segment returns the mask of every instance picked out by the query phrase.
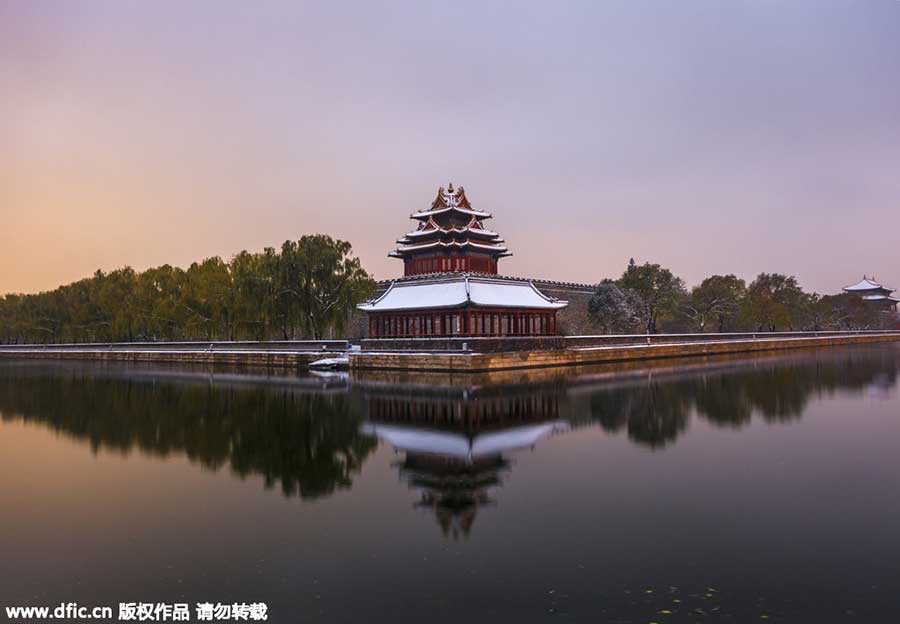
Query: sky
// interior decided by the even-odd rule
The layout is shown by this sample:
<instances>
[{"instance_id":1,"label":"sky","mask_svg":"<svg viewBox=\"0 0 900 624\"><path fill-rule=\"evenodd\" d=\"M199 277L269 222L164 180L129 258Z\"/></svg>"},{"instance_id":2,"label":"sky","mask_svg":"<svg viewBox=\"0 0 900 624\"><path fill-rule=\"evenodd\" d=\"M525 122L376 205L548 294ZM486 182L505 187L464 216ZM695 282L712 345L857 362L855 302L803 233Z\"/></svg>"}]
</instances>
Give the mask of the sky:
<instances>
[{"instance_id":1,"label":"sky","mask_svg":"<svg viewBox=\"0 0 900 624\"><path fill-rule=\"evenodd\" d=\"M900 289L900 2L892 0L509 2L233 2L0 0L0 292L35 292L127 265L139 270L166 263L181 266L216 254L226 259L243 249L254 251L317 231L350 241L365 268L381 280L402 274L400 261L386 257L398 237L415 226L408 214L429 205L440 185L464 185L472 204L495 215L489 226L502 234L514 255L501 261L501 274L591 283L620 275L629 259L662 263L692 286L709 274L732 273L749 280L761 271L792 274L809 290L830 294L868 274Z\"/></svg>"}]
</instances>

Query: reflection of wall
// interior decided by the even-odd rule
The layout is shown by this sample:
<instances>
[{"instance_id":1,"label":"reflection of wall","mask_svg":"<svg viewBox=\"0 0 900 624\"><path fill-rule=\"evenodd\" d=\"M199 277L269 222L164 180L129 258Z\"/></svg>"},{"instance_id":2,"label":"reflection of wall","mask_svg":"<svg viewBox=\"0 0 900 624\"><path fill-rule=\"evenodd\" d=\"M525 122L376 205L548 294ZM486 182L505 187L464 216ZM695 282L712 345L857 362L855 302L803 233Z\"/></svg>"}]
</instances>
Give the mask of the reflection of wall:
<instances>
[{"instance_id":1,"label":"reflection of wall","mask_svg":"<svg viewBox=\"0 0 900 624\"><path fill-rule=\"evenodd\" d=\"M412 423L422 426L459 428L466 431L490 427L510 426L521 423L555 420L558 416L558 395L546 393L523 394L509 396L487 395L453 399L405 395L369 395L365 402L367 418L375 422Z\"/></svg>"}]
</instances>

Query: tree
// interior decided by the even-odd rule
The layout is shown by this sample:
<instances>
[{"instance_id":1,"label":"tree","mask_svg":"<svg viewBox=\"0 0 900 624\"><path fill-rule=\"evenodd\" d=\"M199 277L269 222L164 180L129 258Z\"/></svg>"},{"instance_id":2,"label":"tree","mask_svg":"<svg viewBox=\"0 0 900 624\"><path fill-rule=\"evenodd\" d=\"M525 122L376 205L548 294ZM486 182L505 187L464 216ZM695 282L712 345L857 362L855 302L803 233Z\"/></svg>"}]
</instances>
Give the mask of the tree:
<instances>
[{"instance_id":1,"label":"tree","mask_svg":"<svg viewBox=\"0 0 900 624\"><path fill-rule=\"evenodd\" d=\"M738 315L741 303L746 293L746 283L732 274L728 275L713 275L703 280L700 285L694 287L681 306L682 313L690 319L698 331L705 332L709 323L715 323L717 332L724 332L731 326Z\"/></svg>"},{"instance_id":2,"label":"tree","mask_svg":"<svg viewBox=\"0 0 900 624\"><path fill-rule=\"evenodd\" d=\"M760 273L748 288L745 300L745 312L758 331L768 330L774 332L780 327L792 330L799 324L809 302L808 297L799 286L795 277L774 273Z\"/></svg>"},{"instance_id":3,"label":"tree","mask_svg":"<svg viewBox=\"0 0 900 624\"><path fill-rule=\"evenodd\" d=\"M616 285L632 297L639 317L647 333L656 333L660 319L671 318L677 309L679 303L686 294L683 281L658 264L647 263L637 266L632 258L626 270Z\"/></svg>"},{"instance_id":4,"label":"tree","mask_svg":"<svg viewBox=\"0 0 900 624\"><path fill-rule=\"evenodd\" d=\"M189 323L197 328L190 333L210 339L217 337L233 338L232 322L234 303L231 276L228 266L218 257L211 257L200 263L193 263L186 272L186 289L183 293L182 304L190 313Z\"/></svg>"},{"instance_id":5,"label":"tree","mask_svg":"<svg viewBox=\"0 0 900 624\"><path fill-rule=\"evenodd\" d=\"M270 268L271 264L267 256L275 253L271 247L262 254L252 254L246 251L241 252L233 258L230 265L235 298L234 321L235 332L238 337L249 337L260 341L269 334L272 323L274 296L274 276Z\"/></svg>"},{"instance_id":6,"label":"tree","mask_svg":"<svg viewBox=\"0 0 900 624\"><path fill-rule=\"evenodd\" d=\"M885 317L876 306L868 305L861 297L847 293L842 293L837 295L828 295L818 298L815 307L815 314L820 326L825 329L836 330L869 329L881 327Z\"/></svg>"},{"instance_id":7,"label":"tree","mask_svg":"<svg viewBox=\"0 0 900 624\"><path fill-rule=\"evenodd\" d=\"M604 279L599 285L589 301L589 313L601 324L604 333L625 333L630 331L636 320L635 302L612 279Z\"/></svg>"},{"instance_id":8,"label":"tree","mask_svg":"<svg viewBox=\"0 0 900 624\"><path fill-rule=\"evenodd\" d=\"M137 276L134 296L135 310L140 328L140 334L143 340L172 340L184 338L191 312L182 304L187 288L187 276L182 269L164 265L143 272Z\"/></svg>"},{"instance_id":9,"label":"tree","mask_svg":"<svg viewBox=\"0 0 900 624\"><path fill-rule=\"evenodd\" d=\"M375 284L369 275L364 271L358 258L350 258L351 244L345 241L335 240L326 235L303 236L297 244L298 255L301 259L299 287L300 297L304 313L303 326L307 333L317 339L324 338L326 327L343 333L349 319L349 313L357 302L364 300L374 291Z\"/></svg>"},{"instance_id":10,"label":"tree","mask_svg":"<svg viewBox=\"0 0 900 624\"><path fill-rule=\"evenodd\" d=\"M366 299L374 289L374 282L353 256L350 243L315 234L295 242L286 241L279 252L270 247L257 254L243 251L227 263L217 256L193 264L186 270L165 265L137 273L130 266L107 273L98 270L93 276L48 292L26 295L10 295L0 298L0 340L7 342L112 341L150 340L266 338L320 337L344 331L356 304Z\"/></svg>"}]
</instances>

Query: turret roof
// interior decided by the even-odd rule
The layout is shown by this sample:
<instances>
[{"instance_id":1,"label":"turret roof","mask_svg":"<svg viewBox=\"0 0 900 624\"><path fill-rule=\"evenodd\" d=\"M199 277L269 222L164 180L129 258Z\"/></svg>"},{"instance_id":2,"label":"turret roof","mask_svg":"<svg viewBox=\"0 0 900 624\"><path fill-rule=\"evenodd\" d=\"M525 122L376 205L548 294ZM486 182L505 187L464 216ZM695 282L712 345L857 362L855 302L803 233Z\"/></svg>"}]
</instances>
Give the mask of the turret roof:
<instances>
[{"instance_id":1,"label":"turret roof","mask_svg":"<svg viewBox=\"0 0 900 624\"><path fill-rule=\"evenodd\" d=\"M472 216L481 219L493 218L490 213L472 208L471 204L466 197L463 187L454 190L451 183L446 190L442 187L439 188L437 195L430 208L413 213L410 218L417 219L427 219L435 215L446 213L452 211Z\"/></svg>"},{"instance_id":2,"label":"turret roof","mask_svg":"<svg viewBox=\"0 0 900 624\"><path fill-rule=\"evenodd\" d=\"M402 257L404 252L420 251L429 249L440 248L452 248L463 249L468 248L492 252L496 252L501 257L511 255L507 247L499 242L495 243L491 242L480 243L466 240L467 241L438 241L416 244L402 244L394 251L388 254L390 257Z\"/></svg>"},{"instance_id":3,"label":"turret roof","mask_svg":"<svg viewBox=\"0 0 900 624\"><path fill-rule=\"evenodd\" d=\"M441 275L419 281L394 281L380 297L357 306L361 310L371 312L459 307L469 304L480 306L555 310L566 307L568 302L545 295L530 282L484 277L471 277L467 274Z\"/></svg>"}]
</instances>

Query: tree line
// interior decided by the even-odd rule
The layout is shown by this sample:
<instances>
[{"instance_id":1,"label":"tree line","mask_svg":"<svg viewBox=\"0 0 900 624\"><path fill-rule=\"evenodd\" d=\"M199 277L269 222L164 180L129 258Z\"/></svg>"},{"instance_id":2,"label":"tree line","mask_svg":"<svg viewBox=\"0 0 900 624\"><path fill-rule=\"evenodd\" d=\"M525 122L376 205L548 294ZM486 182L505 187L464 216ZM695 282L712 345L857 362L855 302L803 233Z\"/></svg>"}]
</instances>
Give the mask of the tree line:
<instances>
[{"instance_id":1,"label":"tree line","mask_svg":"<svg viewBox=\"0 0 900 624\"><path fill-rule=\"evenodd\" d=\"M216 256L192 264L186 269L165 265L138 272L128 267L105 273L99 270L91 277L39 294L8 294L0 299L0 340L8 344L31 343L184 340L292 339L343 336L356 304L366 299L374 290L374 281L362 267L358 258L352 257L350 243L319 234L284 242L280 249L267 248L261 253L240 252L227 262Z\"/></svg>"},{"instance_id":2,"label":"tree line","mask_svg":"<svg viewBox=\"0 0 900 624\"><path fill-rule=\"evenodd\" d=\"M804 291L795 277L776 273L761 273L749 284L734 275L712 275L689 290L682 279L676 276L668 269L648 262L638 266L632 258L619 280L605 279L598 286L589 303L589 312L605 333L656 333L660 332L809 331L861 329L878 329L897 322L890 316L852 294L821 295Z\"/></svg>"}]
</instances>

